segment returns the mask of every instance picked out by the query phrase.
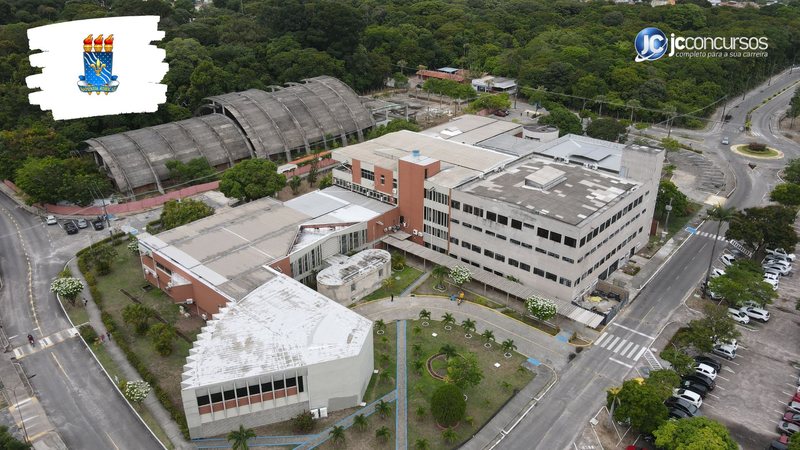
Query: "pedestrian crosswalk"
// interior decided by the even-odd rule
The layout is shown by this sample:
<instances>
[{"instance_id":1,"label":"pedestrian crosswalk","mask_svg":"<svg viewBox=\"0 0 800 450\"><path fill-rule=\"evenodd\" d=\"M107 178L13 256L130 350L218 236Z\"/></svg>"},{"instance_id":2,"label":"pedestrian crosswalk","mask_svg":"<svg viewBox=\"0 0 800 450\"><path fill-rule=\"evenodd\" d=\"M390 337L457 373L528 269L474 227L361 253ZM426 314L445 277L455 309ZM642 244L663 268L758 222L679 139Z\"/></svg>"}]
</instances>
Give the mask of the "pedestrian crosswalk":
<instances>
[{"instance_id":1,"label":"pedestrian crosswalk","mask_svg":"<svg viewBox=\"0 0 800 450\"><path fill-rule=\"evenodd\" d=\"M708 238L712 238L712 239L716 238L718 241L725 242L730 242L726 239L723 234L718 237L713 233L706 232L702 231L697 231L696 235Z\"/></svg>"},{"instance_id":2,"label":"pedestrian crosswalk","mask_svg":"<svg viewBox=\"0 0 800 450\"><path fill-rule=\"evenodd\" d=\"M635 342L614 335L607 332L605 332L595 341L594 345L609 351L617 356L635 361L638 361L647 348L645 345L636 344Z\"/></svg>"},{"instance_id":3,"label":"pedestrian crosswalk","mask_svg":"<svg viewBox=\"0 0 800 450\"><path fill-rule=\"evenodd\" d=\"M22 346L15 348L13 352L16 359L20 359L37 352L53 346L54 345L79 335L77 328L70 328L58 332L46 337L41 338L32 345L26 344Z\"/></svg>"}]
</instances>

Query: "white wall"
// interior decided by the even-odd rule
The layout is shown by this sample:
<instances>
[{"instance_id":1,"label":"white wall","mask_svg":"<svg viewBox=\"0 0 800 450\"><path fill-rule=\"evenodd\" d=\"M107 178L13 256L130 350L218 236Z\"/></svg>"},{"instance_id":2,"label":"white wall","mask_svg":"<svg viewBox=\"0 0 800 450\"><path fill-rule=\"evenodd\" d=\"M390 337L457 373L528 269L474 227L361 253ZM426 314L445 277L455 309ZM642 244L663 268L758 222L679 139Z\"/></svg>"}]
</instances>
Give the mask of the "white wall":
<instances>
[{"instance_id":1,"label":"white wall","mask_svg":"<svg viewBox=\"0 0 800 450\"><path fill-rule=\"evenodd\" d=\"M373 334L370 330L360 352L357 356L339 359L314 365L308 366L308 379L306 387L309 397L309 404L311 409L326 407L331 411L338 405L338 409L355 406L362 401L364 393L372 375L374 365L373 346Z\"/></svg>"}]
</instances>

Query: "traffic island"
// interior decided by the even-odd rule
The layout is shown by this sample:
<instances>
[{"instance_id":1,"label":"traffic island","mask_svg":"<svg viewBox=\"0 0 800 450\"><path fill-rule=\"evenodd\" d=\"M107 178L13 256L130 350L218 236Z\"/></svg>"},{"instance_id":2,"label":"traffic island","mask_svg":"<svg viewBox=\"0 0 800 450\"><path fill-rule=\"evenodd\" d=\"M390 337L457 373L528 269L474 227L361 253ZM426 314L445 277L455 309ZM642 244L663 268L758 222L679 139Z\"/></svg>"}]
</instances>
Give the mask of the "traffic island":
<instances>
[{"instance_id":1,"label":"traffic island","mask_svg":"<svg viewBox=\"0 0 800 450\"><path fill-rule=\"evenodd\" d=\"M780 159L784 157L783 152L771 147L766 146L765 144L755 143L750 143L748 144L738 144L730 147L732 152L747 157L761 159Z\"/></svg>"}]
</instances>

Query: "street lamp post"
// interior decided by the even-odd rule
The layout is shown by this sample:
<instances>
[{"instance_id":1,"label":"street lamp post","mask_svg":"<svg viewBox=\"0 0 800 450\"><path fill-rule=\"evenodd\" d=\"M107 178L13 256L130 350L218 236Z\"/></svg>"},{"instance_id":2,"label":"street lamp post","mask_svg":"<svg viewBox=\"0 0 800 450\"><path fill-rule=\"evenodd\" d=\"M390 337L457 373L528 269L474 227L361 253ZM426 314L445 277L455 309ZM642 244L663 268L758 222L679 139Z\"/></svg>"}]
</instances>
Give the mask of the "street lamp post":
<instances>
[{"instance_id":1,"label":"street lamp post","mask_svg":"<svg viewBox=\"0 0 800 450\"><path fill-rule=\"evenodd\" d=\"M670 213L672 209L672 204L673 198L670 198L670 202L669 204L665 206L666 215L664 229L664 236L665 238L668 233L668 224Z\"/></svg>"},{"instance_id":2,"label":"street lamp post","mask_svg":"<svg viewBox=\"0 0 800 450\"><path fill-rule=\"evenodd\" d=\"M20 423L21 421L25 442L28 443L29 441L25 424L25 422L22 415L21 408L19 408L19 402L16 395L16 388L15 386L12 390L16 407L20 417Z\"/></svg>"}]
</instances>

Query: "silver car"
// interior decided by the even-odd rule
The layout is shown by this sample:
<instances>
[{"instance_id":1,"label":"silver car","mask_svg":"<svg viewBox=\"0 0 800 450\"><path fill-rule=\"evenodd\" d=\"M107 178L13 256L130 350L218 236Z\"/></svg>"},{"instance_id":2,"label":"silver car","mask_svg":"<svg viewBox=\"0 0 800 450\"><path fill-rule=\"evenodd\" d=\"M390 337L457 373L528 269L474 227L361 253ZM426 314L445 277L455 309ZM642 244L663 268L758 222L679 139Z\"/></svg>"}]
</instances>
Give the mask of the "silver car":
<instances>
[{"instance_id":1,"label":"silver car","mask_svg":"<svg viewBox=\"0 0 800 450\"><path fill-rule=\"evenodd\" d=\"M740 309L740 311L746 314L751 318L759 320L764 322L768 322L770 318L770 313L764 309L747 306Z\"/></svg>"}]
</instances>

